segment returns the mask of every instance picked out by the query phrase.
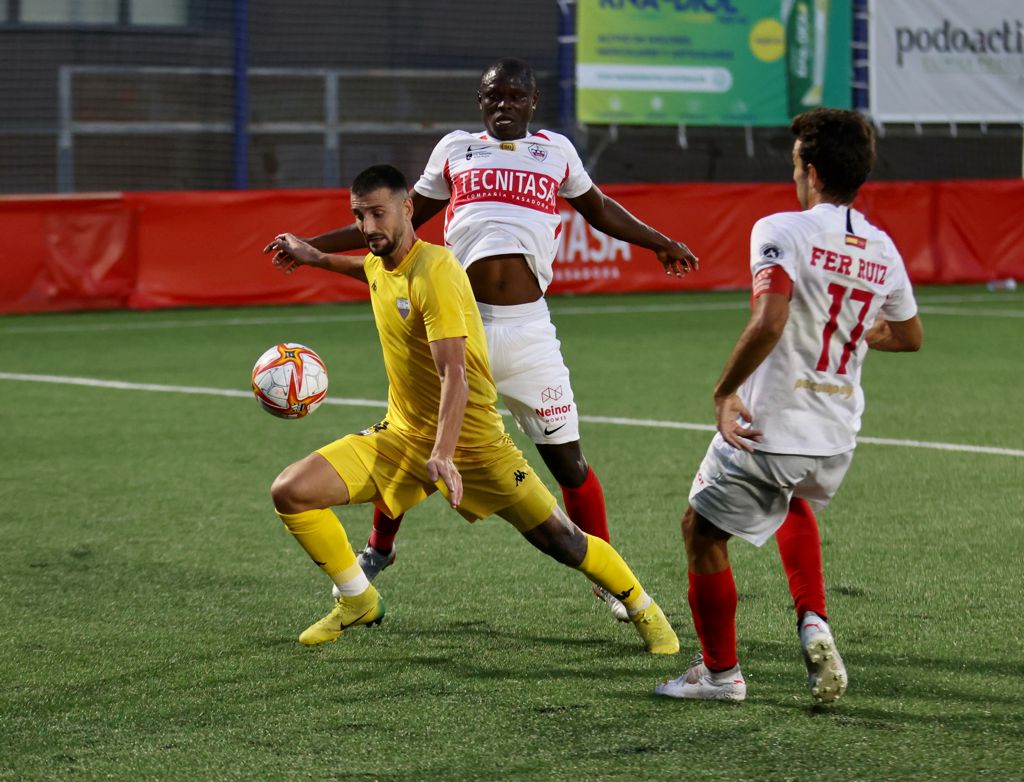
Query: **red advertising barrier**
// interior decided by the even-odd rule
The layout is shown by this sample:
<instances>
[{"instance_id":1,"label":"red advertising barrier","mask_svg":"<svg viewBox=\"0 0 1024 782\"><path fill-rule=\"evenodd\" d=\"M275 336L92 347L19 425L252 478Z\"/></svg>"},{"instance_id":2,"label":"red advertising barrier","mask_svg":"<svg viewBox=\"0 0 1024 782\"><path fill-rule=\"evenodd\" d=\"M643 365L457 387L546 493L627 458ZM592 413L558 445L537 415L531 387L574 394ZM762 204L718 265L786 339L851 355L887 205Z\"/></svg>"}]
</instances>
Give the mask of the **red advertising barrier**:
<instances>
[{"instance_id":1,"label":"red advertising barrier","mask_svg":"<svg viewBox=\"0 0 1024 782\"><path fill-rule=\"evenodd\" d=\"M126 305L138 310L189 305L216 306L286 302L336 301L365 297L365 285L343 275L307 270L287 276L274 267L261 251L277 232L288 230L301 236L313 235L352 221L346 194L321 190L190 193L138 193L125 195L126 207L135 214L138 226L138 276Z\"/></svg>"},{"instance_id":2,"label":"red advertising barrier","mask_svg":"<svg viewBox=\"0 0 1024 782\"><path fill-rule=\"evenodd\" d=\"M0 198L0 224L7 243L0 271L0 313L131 307L138 309L356 300L367 298L363 285L342 276L305 268L286 276L272 266L261 249L280 230L308 236L350 222L346 190L293 190L281 191L100 194L88 196ZM791 184L605 185L605 192L662 232L686 242L701 259L700 271L681 280L666 277L652 253L599 234L568 206L562 204L562 228L552 293L596 293L748 287L749 231L758 217L798 207ZM863 189L856 206L892 235L903 255L915 283L965 283L1024 276L1024 181L1019 180L871 183ZM440 243L442 226L440 216L419 231L421 238Z\"/></svg>"},{"instance_id":3,"label":"red advertising barrier","mask_svg":"<svg viewBox=\"0 0 1024 782\"><path fill-rule=\"evenodd\" d=\"M737 184L733 185L639 185L605 186L602 190L644 221L671 237L687 244L700 260L700 271L682 279L668 278L652 252L609 238L590 228L580 215L565 204L562 210L563 225L551 291L555 293L593 293L749 287L749 233L757 219L773 212L799 208L792 185Z\"/></svg>"},{"instance_id":4,"label":"red advertising barrier","mask_svg":"<svg viewBox=\"0 0 1024 782\"><path fill-rule=\"evenodd\" d=\"M125 305L135 284L137 259L134 217L119 194L98 194L84 197L0 199L0 229L5 237L5 248L0 266L0 312L22 312L71 309L117 308Z\"/></svg>"}]
</instances>

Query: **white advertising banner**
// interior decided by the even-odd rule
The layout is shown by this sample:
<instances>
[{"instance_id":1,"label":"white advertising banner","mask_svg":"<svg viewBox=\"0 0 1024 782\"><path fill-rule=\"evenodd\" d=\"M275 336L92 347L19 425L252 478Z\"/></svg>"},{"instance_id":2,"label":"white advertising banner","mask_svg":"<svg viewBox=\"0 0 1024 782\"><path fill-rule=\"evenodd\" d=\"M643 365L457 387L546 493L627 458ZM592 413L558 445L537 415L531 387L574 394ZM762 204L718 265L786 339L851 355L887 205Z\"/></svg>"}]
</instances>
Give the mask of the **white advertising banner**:
<instances>
[{"instance_id":1,"label":"white advertising banner","mask_svg":"<svg viewBox=\"0 0 1024 782\"><path fill-rule=\"evenodd\" d=\"M871 0L869 30L870 110L875 120L898 122L1024 122L1024 0Z\"/></svg>"}]
</instances>

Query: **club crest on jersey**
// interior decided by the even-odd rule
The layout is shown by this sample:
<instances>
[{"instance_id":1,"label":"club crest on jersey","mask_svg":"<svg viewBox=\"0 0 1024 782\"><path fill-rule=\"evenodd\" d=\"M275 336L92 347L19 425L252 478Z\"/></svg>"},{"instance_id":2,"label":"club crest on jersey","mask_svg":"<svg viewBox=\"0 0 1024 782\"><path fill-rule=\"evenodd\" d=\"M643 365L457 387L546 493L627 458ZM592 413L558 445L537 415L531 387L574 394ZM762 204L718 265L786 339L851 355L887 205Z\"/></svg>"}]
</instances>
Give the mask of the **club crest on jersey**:
<instances>
[{"instance_id":1,"label":"club crest on jersey","mask_svg":"<svg viewBox=\"0 0 1024 782\"><path fill-rule=\"evenodd\" d=\"M396 298L396 306L399 313L403 319L407 318L411 310L409 298Z\"/></svg>"},{"instance_id":2,"label":"club crest on jersey","mask_svg":"<svg viewBox=\"0 0 1024 782\"><path fill-rule=\"evenodd\" d=\"M845 244L848 246L854 246L860 249L866 249L867 244L867 240L864 238L850 234L847 234L845 238Z\"/></svg>"},{"instance_id":3,"label":"club crest on jersey","mask_svg":"<svg viewBox=\"0 0 1024 782\"><path fill-rule=\"evenodd\" d=\"M782 257L782 250L778 246L769 243L762 246L760 250L761 257L776 260Z\"/></svg>"},{"instance_id":4,"label":"club crest on jersey","mask_svg":"<svg viewBox=\"0 0 1024 782\"><path fill-rule=\"evenodd\" d=\"M513 142L504 142L500 144L500 149L504 151L515 151L517 145Z\"/></svg>"},{"instance_id":5,"label":"club crest on jersey","mask_svg":"<svg viewBox=\"0 0 1024 782\"><path fill-rule=\"evenodd\" d=\"M547 151L541 146L534 144L529 144L528 150L532 157L542 163L547 158Z\"/></svg>"}]
</instances>

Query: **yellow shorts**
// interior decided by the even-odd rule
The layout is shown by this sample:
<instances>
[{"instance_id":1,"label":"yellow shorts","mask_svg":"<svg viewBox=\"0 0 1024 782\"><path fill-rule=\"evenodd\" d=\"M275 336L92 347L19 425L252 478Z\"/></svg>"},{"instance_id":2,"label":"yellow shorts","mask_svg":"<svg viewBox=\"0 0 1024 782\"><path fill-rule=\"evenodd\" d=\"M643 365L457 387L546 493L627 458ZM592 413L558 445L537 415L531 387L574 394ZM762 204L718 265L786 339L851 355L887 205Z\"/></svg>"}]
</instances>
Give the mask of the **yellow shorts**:
<instances>
[{"instance_id":1,"label":"yellow shorts","mask_svg":"<svg viewBox=\"0 0 1024 782\"><path fill-rule=\"evenodd\" d=\"M356 434L351 434L316 450L333 466L348 488L351 504L372 503L393 518L405 512L440 489L447 498L447 490L442 481L432 482L425 468L434 442L401 432L384 421ZM557 504L553 495L536 475L510 437L506 433L498 440L485 446L456 449L454 460L463 480L463 499L457 511L470 522L498 513L522 532L528 531L548 518Z\"/></svg>"}]
</instances>

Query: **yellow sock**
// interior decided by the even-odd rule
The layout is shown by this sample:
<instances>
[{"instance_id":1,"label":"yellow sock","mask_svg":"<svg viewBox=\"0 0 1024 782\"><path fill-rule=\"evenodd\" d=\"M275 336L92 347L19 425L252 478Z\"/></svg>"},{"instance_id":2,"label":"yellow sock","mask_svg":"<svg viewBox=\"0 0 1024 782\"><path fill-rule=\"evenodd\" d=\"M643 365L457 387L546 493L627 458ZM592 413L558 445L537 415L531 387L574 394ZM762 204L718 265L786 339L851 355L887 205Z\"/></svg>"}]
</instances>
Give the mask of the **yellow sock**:
<instances>
[{"instance_id":1,"label":"yellow sock","mask_svg":"<svg viewBox=\"0 0 1024 782\"><path fill-rule=\"evenodd\" d=\"M361 594L369 585L359 566L344 528L335 514L330 509L316 509L295 514L277 513L288 529L312 560L325 572L344 594Z\"/></svg>"},{"instance_id":2,"label":"yellow sock","mask_svg":"<svg viewBox=\"0 0 1024 782\"><path fill-rule=\"evenodd\" d=\"M592 581L605 589L622 602L631 616L647 607L650 603L650 598L638 581L632 571L616 550L603 539L587 534L588 546L583 562L577 568Z\"/></svg>"}]
</instances>

